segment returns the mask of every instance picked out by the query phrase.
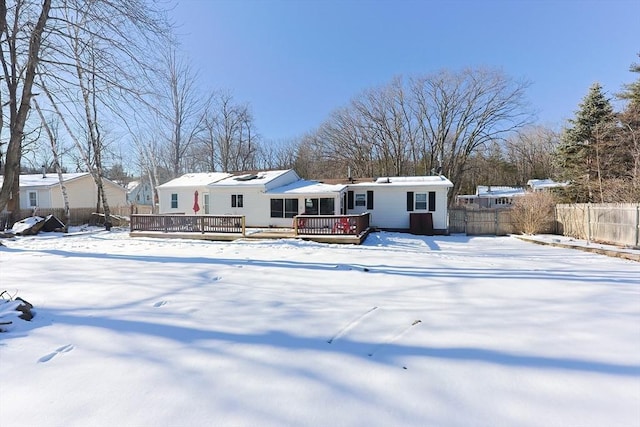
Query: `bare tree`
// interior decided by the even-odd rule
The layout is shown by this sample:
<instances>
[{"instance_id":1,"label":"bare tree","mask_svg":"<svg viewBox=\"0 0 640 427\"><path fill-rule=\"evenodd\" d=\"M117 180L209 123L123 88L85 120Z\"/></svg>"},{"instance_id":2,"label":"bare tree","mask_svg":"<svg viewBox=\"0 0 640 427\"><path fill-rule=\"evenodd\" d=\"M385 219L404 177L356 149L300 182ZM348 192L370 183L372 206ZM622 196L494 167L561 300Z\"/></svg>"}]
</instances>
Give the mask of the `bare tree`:
<instances>
[{"instance_id":1,"label":"bare tree","mask_svg":"<svg viewBox=\"0 0 640 427\"><path fill-rule=\"evenodd\" d=\"M492 141L502 139L530 122L531 116L527 113L524 98L524 91L529 84L512 80L499 71L479 69L468 69L456 74L445 72L413 80L412 89L417 99L424 103L418 110L427 113L419 116L425 154L442 159L442 171L455 185L449 196L450 202L456 197L470 158L477 149Z\"/></svg>"},{"instance_id":2,"label":"bare tree","mask_svg":"<svg viewBox=\"0 0 640 427\"><path fill-rule=\"evenodd\" d=\"M234 171L254 169L257 165L256 156L259 147L257 134L254 128L253 117L247 105L236 104L229 93L218 93L214 98L207 115L204 124L206 130L201 141L201 151L205 153L204 157L208 160L211 170Z\"/></svg>"},{"instance_id":3,"label":"bare tree","mask_svg":"<svg viewBox=\"0 0 640 427\"><path fill-rule=\"evenodd\" d=\"M186 61L178 55L173 47L164 57L164 66L160 73L161 86L157 88L160 98L160 105L167 106L163 108L157 108L159 126L166 133L164 138L167 143L165 160L167 167L173 172L173 178L192 168L188 156L204 129L206 113L211 97L199 92L197 86L197 75Z\"/></svg>"},{"instance_id":4,"label":"bare tree","mask_svg":"<svg viewBox=\"0 0 640 427\"><path fill-rule=\"evenodd\" d=\"M559 142L559 137L558 133L550 129L539 126L531 126L523 129L519 132L507 138L505 145L506 156L509 162L515 166L517 172L517 176L515 184L523 185L530 179L556 178L556 167L553 160L554 154Z\"/></svg>"},{"instance_id":5,"label":"bare tree","mask_svg":"<svg viewBox=\"0 0 640 427\"><path fill-rule=\"evenodd\" d=\"M12 204L9 209L12 213L19 208L19 186L20 164L22 153L23 132L29 111L31 107L32 90L40 57L43 36L51 7L51 0L44 0L40 6L33 2L17 0L9 9L5 0L0 0L0 60L2 67L4 84L9 98L7 104L9 120L9 140L6 150L4 165L4 178L0 194L0 210L4 209L10 199ZM24 19L26 15L38 17L35 25L26 25ZM5 114L5 106L3 102L1 116ZM28 40L28 46L24 46L24 40Z\"/></svg>"}]
</instances>

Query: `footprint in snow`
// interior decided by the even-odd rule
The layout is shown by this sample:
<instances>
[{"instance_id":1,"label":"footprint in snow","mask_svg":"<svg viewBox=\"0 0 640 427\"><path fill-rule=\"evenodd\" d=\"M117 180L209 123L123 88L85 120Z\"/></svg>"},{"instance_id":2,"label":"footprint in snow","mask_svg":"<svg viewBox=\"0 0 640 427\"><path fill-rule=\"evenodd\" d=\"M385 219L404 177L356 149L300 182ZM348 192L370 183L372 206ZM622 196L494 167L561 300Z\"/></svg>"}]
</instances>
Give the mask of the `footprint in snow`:
<instances>
[{"instance_id":1,"label":"footprint in snow","mask_svg":"<svg viewBox=\"0 0 640 427\"><path fill-rule=\"evenodd\" d=\"M69 352L75 348L72 344L69 344L64 346L60 347L53 352L46 355L38 359L38 363L44 363L49 361L59 354L65 353Z\"/></svg>"},{"instance_id":2,"label":"footprint in snow","mask_svg":"<svg viewBox=\"0 0 640 427\"><path fill-rule=\"evenodd\" d=\"M169 302L165 301L159 301L155 303L154 302L153 307L159 308L157 307L161 307L167 304Z\"/></svg>"}]
</instances>

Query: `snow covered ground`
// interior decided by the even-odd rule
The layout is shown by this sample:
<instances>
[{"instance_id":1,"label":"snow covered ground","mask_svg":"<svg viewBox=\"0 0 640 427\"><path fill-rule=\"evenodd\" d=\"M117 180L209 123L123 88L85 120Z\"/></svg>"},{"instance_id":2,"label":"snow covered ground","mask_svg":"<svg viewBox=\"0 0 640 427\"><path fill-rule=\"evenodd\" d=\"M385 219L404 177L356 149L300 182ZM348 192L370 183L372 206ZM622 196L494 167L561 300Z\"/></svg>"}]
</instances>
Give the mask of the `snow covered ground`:
<instances>
[{"instance_id":1,"label":"snow covered ground","mask_svg":"<svg viewBox=\"0 0 640 427\"><path fill-rule=\"evenodd\" d=\"M360 246L327 245L296 240L216 242L130 238L125 230L63 237L56 232L4 241L0 249L0 287L33 303L37 314L32 322L17 320L11 332L0 334L0 425L4 426L408 426L640 426L640 263L580 251L537 245L509 237L422 237L396 233L374 233Z\"/></svg>"}]
</instances>

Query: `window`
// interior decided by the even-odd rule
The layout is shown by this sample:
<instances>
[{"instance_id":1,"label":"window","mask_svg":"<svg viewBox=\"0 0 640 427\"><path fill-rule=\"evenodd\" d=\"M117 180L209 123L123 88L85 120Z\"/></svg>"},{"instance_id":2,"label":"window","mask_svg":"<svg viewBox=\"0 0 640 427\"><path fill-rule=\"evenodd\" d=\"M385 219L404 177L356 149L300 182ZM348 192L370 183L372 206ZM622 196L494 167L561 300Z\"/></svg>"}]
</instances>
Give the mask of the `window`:
<instances>
[{"instance_id":1,"label":"window","mask_svg":"<svg viewBox=\"0 0 640 427\"><path fill-rule=\"evenodd\" d=\"M497 198L495 202L496 205L506 205L511 204L511 200L509 198L501 197L502 198Z\"/></svg>"},{"instance_id":2,"label":"window","mask_svg":"<svg viewBox=\"0 0 640 427\"><path fill-rule=\"evenodd\" d=\"M292 218L298 214L298 199L271 199L271 218Z\"/></svg>"},{"instance_id":3,"label":"window","mask_svg":"<svg viewBox=\"0 0 640 427\"><path fill-rule=\"evenodd\" d=\"M205 193L204 196L204 214L206 215L210 214L210 195Z\"/></svg>"},{"instance_id":4,"label":"window","mask_svg":"<svg viewBox=\"0 0 640 427\"><path fill-rule=\"evenodd\" d=\"M238 208L244 207L243 206L243 196L242 194L234 195L236 194L232 195L231 196L231 207Z\"/></svg>"},{"instance_id":5,"label":"window","mask_svg":"<svg viewBox=\"0 0 640 427\"><path fill-rule=\"evenodd\" d=\"M320 205L320 215L334 215L335 213L335 202L333 198L321 198L319 199Z\"/></svg>"},{"instance_id":6,"label":"window","mask_svg":"<svg viewBox=\"0 0 640 427\"><path fill-rule=\"evenodd\" d=\"M304 213L308 215L335 215L335 200L332 198L320 198L318 199L314 198L312 199L305 199L305 209Z\"/></svg>"},{"instance_id":7,"label":"window","mask_svg":"<svg viewBox=\"0 0 640 427\"><path fill-rule=\"evenodd\" d=\"M29 207L37 207L38 203L37 202L37 192L30 191L28 194L29 200Z\"/></svg>"},{"instance_id":8,"label":"window","mask_svg":"<svg viewBox=\"0 0 640 427\"><path fill-rule=\"evenodd\" d=\"M355 194L355 205L358 206L366 206L366 195L363 193L359 193L361 194Z\"/></svg>"},{"instance_id":9,"label":"window","mask_svg":"<svg viewBox=\"0 0 640 427\"><path fill-rule=\"evenodd\" d=\"M427 210L427 194L425 193L415 193L415 210Z\"/></svg>"},{"instance_id":10,"label":"window","mask_svg":"<svg viewBox=\"0 0 640 427\"><path fill-rule=\"evenodd\" d=\"M171 208L173 209L177 209L178 207L178 194L176 193L172 193L171 196Z\"/></svg>"}]
</instances>

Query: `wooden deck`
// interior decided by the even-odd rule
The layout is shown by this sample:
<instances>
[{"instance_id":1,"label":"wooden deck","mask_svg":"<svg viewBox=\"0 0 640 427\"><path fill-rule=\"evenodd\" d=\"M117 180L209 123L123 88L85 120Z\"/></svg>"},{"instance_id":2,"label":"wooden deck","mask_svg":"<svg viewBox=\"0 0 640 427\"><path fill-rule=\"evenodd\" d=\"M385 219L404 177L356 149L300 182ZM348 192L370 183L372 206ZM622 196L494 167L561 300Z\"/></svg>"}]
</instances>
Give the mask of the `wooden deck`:
<instances>
[{"instance_id":1,"label":"wooden deck","mask_svg":"<svg viewBox=\"0 0 640 427\"><path fill-rule=\"evenodd\" d=\"M371 230L369 226L369 213L358 215L326 215L320 216L300 215L293 218L293 228L249 228L245 226L245 218L241 216L210 216L158 215L131 215L130 236L135 237L175 238L217 241L232 241L240 239L301 239L324 243L351 244L361 244L366 238Z\"/></svg>"},{"instance_id":2,"label":"wooden deck","mask_svg":"<svg viewBox=\"0 0 640 427\"><path fill-rule=\"evenodd\" d=\"M265 229L261 229L254 231L249 230L244 236L242 233L221 233L207 232L203 233L185 232L140 231L130 231L130 237L166 238L189 239L215 241L233 241L241 239L299 239L323 243L346 244L351 244L360 245L366 238L371 230L367 229L359 235L333 235L303 234L299 233L296 235L293 229L289 230L277 229L279 230Z\"/></svg>"}]
</instances>

